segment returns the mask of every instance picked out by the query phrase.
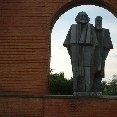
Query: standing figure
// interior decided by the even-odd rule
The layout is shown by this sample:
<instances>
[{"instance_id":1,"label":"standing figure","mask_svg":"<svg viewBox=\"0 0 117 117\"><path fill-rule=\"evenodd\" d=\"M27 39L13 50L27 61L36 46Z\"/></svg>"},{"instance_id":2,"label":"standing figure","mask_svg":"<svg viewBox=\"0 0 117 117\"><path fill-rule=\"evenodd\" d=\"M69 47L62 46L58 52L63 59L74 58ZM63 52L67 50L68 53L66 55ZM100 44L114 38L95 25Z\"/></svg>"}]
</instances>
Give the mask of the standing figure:
<instances>
[{"instance_id":1,"label":"standing figure","mask_svg":"<svg viewBox=\"0 0 117 117\"><path fill-rule=\"evenodd\" d=\"M95 73L95 77L93 83L92 91L95 92L100 92L101 90L101 81L103 77L104 79L105 75L104 69L105 65L105 61L107 57L110 50L111 49L113 49L113 46L111 41L109 29L102 28L102 18L101 16L97 16L95 19L95 30L98 42L98 46L96 48L96 53L95 51L96 57L95 61L96 59L97 72Z\"/></svg>"},{"instance_id":2,"label":"standing figure","mask_svg":"<svg viewBox=\"0 0 117 117\"><path fill-rule=\"evenodd\" d=\"M80 92L89 92L91 91L92 83L94 76L95 71L96 69L94 61L95 56L94 51L95 53L95 49L98 43L96 38L95 29L92 24L89 23L90 20L88 16L85 12L79 12L75 20L77 24L72 24L69 30L65 40L63 44L63 46L67 48L69 54L71 59L72 68L73 76L73 87L74 95L77 95L79 91Z\"/></svg>"}]
</instances>

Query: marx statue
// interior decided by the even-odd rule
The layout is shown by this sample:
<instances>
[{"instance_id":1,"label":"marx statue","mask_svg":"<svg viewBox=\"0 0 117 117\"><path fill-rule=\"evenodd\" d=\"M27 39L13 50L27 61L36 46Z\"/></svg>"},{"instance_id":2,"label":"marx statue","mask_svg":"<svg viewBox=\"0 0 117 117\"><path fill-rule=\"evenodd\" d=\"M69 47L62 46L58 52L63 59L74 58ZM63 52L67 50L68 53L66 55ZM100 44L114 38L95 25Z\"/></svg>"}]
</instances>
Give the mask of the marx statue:
<instances>
[{"instance_id":1,"label":"marx statue","mask_svg":"<svg viewBox=\"0 0 117 117\"><path fill-rule=\"evenodd\" d=\"M75 19L76 23L77 24L72 24L69 30L65 40L63 44L64 47L66 47L70 56L72 66L73 78L73 90L74 92L73 95L76 96L84 94L82 95L89 95L93 92L97 92L97 89L99 93L99 91L96 84L98 82L100 82L100 80L102 77L104 67L106 56L109 51L112 47L104 49L104 55L105 56L103 60L99 60L102 58L103 54L102 54L99 52L103 50L102 48L104 47L103 44L100 43L100 36L98 36L98 32L95 27L91 24L89 23L90 19L86 13L87 12L79 12ZM106 41L104 42L105 46L106 46L109 44L112 46L112 43L111 43L106 44L105 45ZM101 69L100 67L99 63L100 65L101 63ZM101 83L98 83L98 84L99 85ZM108 49L108 50L105 49L109 48ZM106 37L105 38L106 40Z\"/></svg>"},{"instance_id":2,"label":"marx statue","mask_svg":"<svg viewBox=\"0 0 117 117\"><path fill-rule=\"evenodd\" d=\"M63 45L67 48L69 54L71 59L72 68L73 76L73 87L74 95L77 95L78 92L89 92L91 91L92 83L92 78L95 72L96 68L95 64L93 60L95 56L94 55L95 49L98 44L97 37L96 39L95 29L92 24L89 23L90 20L88 16L85 12L79 12L75 20L77 24L72 24L69 30Z\"/></svg>"}]
</instances>

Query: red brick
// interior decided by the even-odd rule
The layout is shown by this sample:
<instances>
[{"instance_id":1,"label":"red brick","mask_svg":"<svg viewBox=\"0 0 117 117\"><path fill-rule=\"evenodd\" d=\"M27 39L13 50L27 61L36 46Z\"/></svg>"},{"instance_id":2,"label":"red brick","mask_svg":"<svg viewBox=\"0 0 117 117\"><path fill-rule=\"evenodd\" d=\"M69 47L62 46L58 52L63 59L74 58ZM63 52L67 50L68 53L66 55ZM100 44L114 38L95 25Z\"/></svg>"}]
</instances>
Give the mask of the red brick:
<instances>
[{"instance_id":1,"label":"red brick","mask_svg":"<svg viewBox=\"0 0 117 117\"><path fill-rule=\"evenodd\" d=\"M23 0L0 0L0 90L1 94L10 95L18 95L23 96L21 95L34 96L45 96L48 92L48 80L50 61L50 56L51 30L54 24L61 14L74 7L84 4L92 4L97 6L101 6L106 8L114 14L117 15L117 0L27 0L29 1ZM116 105L115 107L116 101L114 100L108 100L110 101L102 100L93 100L93 101L69 99L48 99L38 102L35 98L29 101L26 99L5 98L5 99L0 98L0 115L4 115L5 113L13 115L23 113L32 116L42 117L45 111L45 116L50 117L48 116L61 117L59 116L68 117L77 117L77 115L82 116L98 117L117 116L113 113L116 113ZM33 100L37 101L35 105ZM41 111L39 106L41 102ZM13 108L10 108L12 104ZM16 105L16 110L14 109ZM29 103L29 107L27 106ZM50 107L51 104L51 109ZM34 111L33 109L34 106Z\"/></svg>"}]
</instances>

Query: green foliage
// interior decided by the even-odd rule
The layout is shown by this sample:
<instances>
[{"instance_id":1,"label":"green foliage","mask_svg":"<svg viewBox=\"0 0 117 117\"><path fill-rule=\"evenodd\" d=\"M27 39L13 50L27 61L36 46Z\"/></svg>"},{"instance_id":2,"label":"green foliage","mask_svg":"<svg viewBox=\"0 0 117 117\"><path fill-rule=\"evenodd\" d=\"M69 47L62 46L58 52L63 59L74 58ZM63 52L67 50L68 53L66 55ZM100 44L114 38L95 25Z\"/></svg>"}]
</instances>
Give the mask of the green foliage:
<instances>
[{"instance_id":1,"label":"green foliage","mask_svg":"<svg viewBox=\"0 0 117 117\"><path fill-rule=\"evenodd\" d=\"M50 73L49 84L49 91L51 95L72 95L73 93L73 78L69 79L67 79L64 77L64 73L63 72L57 73L53 73L53 71L54 70L50 69ZM117 75L113 75L113 79L108 83L105 81L102 82L101 90L104 96L105 95L117 95Z\"/></svg>"},{"instance_id":2,"label":"green foliage","mask_svg":"<svg viewBox=\"0 0 117 117\"><path fill-rule=\"evenodd\" d=\"M73 85L73 81L72 80L74 79L70 78L72 79L67 79L64 77L64 73L61 73L63 72L56 74L58 73L53 73L52 68L50 71L49 87L50 94L55 95L68 95L73 94L73 89L72 91L73 87L72 89Z\"/></svg>"},{"instance_id":3,"label":"green foliage","mask_svg":"<svg viewBox=\"0 0 117 117\"><path fill-rule=\"evenodd\" d=\"M106 95L117 95L117 75L113 75L113 77L112 81L108 82L110 83L104 82L102 82L102 88L103 86L102 91L105 96Z\"/></svg>"}]
</instances>

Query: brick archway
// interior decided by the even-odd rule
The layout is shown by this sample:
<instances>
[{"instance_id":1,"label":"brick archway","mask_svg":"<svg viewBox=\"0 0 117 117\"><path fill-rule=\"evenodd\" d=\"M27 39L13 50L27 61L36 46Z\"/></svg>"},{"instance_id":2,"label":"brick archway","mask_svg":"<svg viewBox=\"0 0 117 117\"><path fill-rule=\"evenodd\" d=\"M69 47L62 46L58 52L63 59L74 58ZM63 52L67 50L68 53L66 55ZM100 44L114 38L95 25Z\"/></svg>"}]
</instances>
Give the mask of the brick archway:
<instances>
[{"instance_id":1,"label":"brick archway","mask_svg":"<svg viewBox=\"0 0 117 117\"><path fill-rule=\"evenodd\" d=\"M113 13L116 17L117 11L117 1L115 0L60 0L49 0L45 1L41 0L32 0L26 1L14 0L10 1L6 0L6 1L2 0L0 3L1 7L0 11L1 13L0 18L1 16L0 23L0 37L1 45L0 47L1 51L0 56L1 60L0 65L1 71L0 76L1 82L0 80L1 85L0 90L2 94L11 95L35 95L42 96L47 94L48 92L48 83L49 69L50 59L51 37L51 33L53 26L58 18L64 13L68 10L76 6L83 5L95 5L100 6L107 9Z\"/></svg>"},{"instance_id":2,"label":"brick archway","mask_svg":"<svg viewBox=\"0 0 117 117\"><path fill-rule=\"evenodd\" d=\"M50 28L50 32L51 32L54 25L61 15L68 11L69 10L75 7L77 7L83 5L93 5L101 7L109 11L116 17L117 17L117 8L115 3L114 5L115 2L114 1L112 2L101 0L91 1L93 0L82 0L76 1L78 0L72 0L74 1L66 2L64 3L63 1L63 4L59 7L58 7L54 13L51 18ZM51 49L51 45L50 43L50 47Z\"/></svg>"},{"instance_id":3,"label":"brick archway","mask_svg":"<svg viewBox=\"0 0 117 117\"><path fill-rule=\"evenodd\" d=\"M54 22L55 23L58 19L60 22L59 17L65 13L66 11L68 15L68 12L67 11L72 9L74 7L80 7L82 5L82 2L79 6L79 3L75 4L74 5L71 1L70 3L68 3L64 5L59 9L58 10L55 14L53 20L53 22L52 23ZM104 8L109 12L109 11L115 16L116 16L116 12L115 11L111 11L113 10L108 6L110 5L104 4L100 4L98 5L99 7ZM83 5L87 6L89 6L89 7L93 5L93 9L94 7L98 7L96 5L97 5L96 3L95 6L94 5L95 4L90 3L91 4L87 3L86 4L86 5L84 3ZM56 34L59 34L60 35L59 31L57 32L56 30ZM52 54L52 56L57 56L53 54ZM66 64L64 63L60 62L64 65ZM53 49L52 47L52 50L55 50L55 48ZM54 36L52 40L55 38ZM57 69L58 70L56 66L55 69ZM83 8L82 10L84 10L86 12ZM53 42L52 45L54 44ZM66 73L64 70L63 71ZM62 19L61 17L60 19ZM68 18L67 20L69 20ZM62 21L64 21L63 19ZM53 24L51 24L53 25L55 24ZM51 67L53 67L52 65ZM53 60L54 62L54 59Z\"/></svg>"},{"instance_id":4,"label":"brick archway","mask_svg":"<svg viewBox=\"0 0 117 117\"><path fill-rule=\"evenodd\" d=\"M115 7L111 5L107 2L102 1L104 0L97 2L98 1L86 0L88 1L85 0L84 2L82 1L78 2L74 1L69 2L64 4L58 9L57 10L54 14L51 21L51 28L50 26L51 32L54 25L61 15L63 14L74 7L80 7L80 5L93 5L98 6L104 8L109 11L115 16L116 16L116 11L117 13L116 9L112 9Z\"/></svg>"},{"instance_id":5,"label":"brick archway","mask_svg":"<svg viewBox=\"0 0 117 117\"><path fill-rule=\"evenodd\" d=\"M113 0L113 2L108 1L110 0L104 1L106 0L94 0L96 1L88 0L82 0L76 1L78 0L74 0L72 1L64 3L63 1L63 5L58 9L57 8L57 12L56 10L53 16L52 16L50 28L52 31L53 26L60 16L66 12L67 11L73 8L74 7L76 7L82 5L94 5L105 8L106 9L112 13L116 18L117 16L117 9L116 4L113 4L117 2L114 2L116 0Z\"/></svg>"},{"instance_id":6,"label":"brick archway","mask_svg":"<svg viewBox=\"0 0 117 117\"><path fill-rule=\"evenodd\" d=\"M93 99L93 102L89 100L71 99L71 97L64 97L56 99L50 97L46 97L48 90L48 79L49 71L50 57L51 31L57 19L64 13L68 10L76 6L83 5L95 5L100 6L109 10L116 16L117 12L117 0L27 0L29 1L23 0L1 0L0 3L1 8L0 9L0 115L3 116L29 116L50 117L52 116L59 117L57 116L65 117L81 115L82 117L85 114L93 115L98 114L97 116L105 116L103 117L111 116L112 112L115 117L114 111L116 114L116 100L109 101L109 103L100 99L97 102L97 99ZM84 105L87 107L84 110ZM80 103L80 108L78 107Z\"/></svg>"}]
</instances>

